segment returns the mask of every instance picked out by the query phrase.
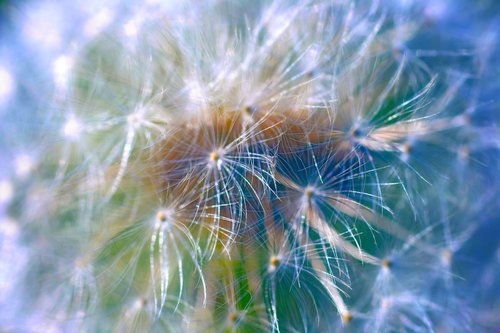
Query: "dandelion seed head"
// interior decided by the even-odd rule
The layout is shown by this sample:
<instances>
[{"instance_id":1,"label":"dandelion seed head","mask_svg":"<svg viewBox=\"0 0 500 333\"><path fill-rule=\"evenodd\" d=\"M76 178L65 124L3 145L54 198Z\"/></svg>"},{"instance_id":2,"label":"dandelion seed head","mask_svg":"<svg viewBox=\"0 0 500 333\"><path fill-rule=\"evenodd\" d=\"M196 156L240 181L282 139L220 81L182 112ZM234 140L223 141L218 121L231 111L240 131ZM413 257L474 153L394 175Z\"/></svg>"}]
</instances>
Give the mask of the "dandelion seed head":
<instances>
[{"instance_id":1,"label":"dandelion seed head","mask_svg":"<svg viewBox=\"0 0 500 333\"><path fill-rule=\"evenodd\" d=\"M428 172L419 172L420 164L438 165L424 154L427 143L438 151L450 141L450 152L464 161L473 147L475 159L481 150L470 138L481 131L481 115L456 115L453 90L444 97L433 98L447 88L440 72L419 54L418 40L410 40L423 20L441 20L449 16L449 1L420 5L414 0L401 1L395 10L379 1L211 1L207 3L151 0L141 6L118 0L102 6L95 0L69 18L64 11L75 6L46 0L35 5L21 29L28 41L50 54L43 77L52 78L56 91L45 102L56 102L55 125L62 140L42 144L49 154L19 154L14 159L14 172L18 182L0 181L0 208L18 198L23 205L15 219L26 220L28 232L48 247L72 249L70 259L35 268L43 281L47 271L62 271L72 279L71 292L60 292L65 309L56 313L57 327L63 330L63 320L82 315L82 330L115 328L120 331L176 330L169 316L175 314L186 327L217 331L220 327L247 330L251 325L261 331L331 331L330 314L339 313L334 326L350 324L355 331L366 321L365 331L402 330L431 331L427 313L436 308L429 300L431 288L422 284L422 268L440 262L428 279L433 288L442 283L441 271L452 274L452 241L441 253L433 235L415 235L427 221L443 221L432 214L449 215L447 199L427 200ZM0 102L11 99L18 79L0 65ZM66 244L68 236L82 238L82 250ZM401 255L412 255L400 260L388 246L402 243ZM71 308L98 298L103 299L84 309ZM415 8L425 11L415 21L409 13ZM104 318L111 305L118 315ZM444 132L453 140L433 140ZM440 122L431 120L435 113L444 115ZM469 132L455 140L462 126ZM491 52L494 37L483 46ZM44 310L55 301L41 300ZM455 192L442 182L443 193ZM390 253L390 258L379 257L374 253ZM414 219L407 218L406 208L414 213ZM446 230L448 240L456 230ZM80 29L70 28L73 19ZM482 103L478 94L474 106ZM61 116L56 110L70 110Z\"/></svg>"}]
</instances>

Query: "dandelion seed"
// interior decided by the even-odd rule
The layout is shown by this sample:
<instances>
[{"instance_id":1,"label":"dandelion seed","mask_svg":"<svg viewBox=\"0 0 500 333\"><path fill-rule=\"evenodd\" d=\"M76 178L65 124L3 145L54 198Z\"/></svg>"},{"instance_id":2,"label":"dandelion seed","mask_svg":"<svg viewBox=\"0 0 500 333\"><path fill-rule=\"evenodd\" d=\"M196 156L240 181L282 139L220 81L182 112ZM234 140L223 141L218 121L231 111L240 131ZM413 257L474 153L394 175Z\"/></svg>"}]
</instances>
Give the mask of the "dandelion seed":
<instances>
[{"instance_id":1,"label":"dandelion seed","mask_svg":"<svg viewBox=\"0 0 500 333\"><path fill-rule=\"evenodd\" d=\"M162 209L157 213L156 218L157 221L163 224L164 223L171 223L173 222L174 212L170 209Z\"/></svg>"},{"instance_id":2,"label":"dandelion seed","mask_svg":"<svg viewBox=\"0 0 500 333\"><path fill-rule=\"evenodd\" d=\"M269 261L269 265L268 269L269 273L275 272L278 267L279 267L281 263L281 259L280 256L272 256Z\"/></svg>"},{"instance_id":3,"label":"dandelion seed","mask_svg":"<svg viewBox=\"0 0 500 333\"><path fill-rule=\"evenodd\" d=\"M391 268L393 264L391 260L389 259L383 259L382 262L382 266L384 270L385 271L389 271Z\"/></svg>"},{"instance_id":4,"label":"dandelion seed","mask_svg":"<svg viewBox=\"0 0 500 333\"><path fill-rule=\"evenodd\" d=\"M249 105L245 106L244 106L242 110L245 115L250 116L256 112L255 108Z\"/></svg>"},{"instance_id":5,"label":"dandelion seed","mask_svg":"<svg viewBox=\"0 0 500 333\"><path fill-rule=\"evenodd\" d=\"M353 315L348 311L346 311L341 314L342 320L343 323L346 324L350 323L353 319Z\"/></svg>"}]
</instances>

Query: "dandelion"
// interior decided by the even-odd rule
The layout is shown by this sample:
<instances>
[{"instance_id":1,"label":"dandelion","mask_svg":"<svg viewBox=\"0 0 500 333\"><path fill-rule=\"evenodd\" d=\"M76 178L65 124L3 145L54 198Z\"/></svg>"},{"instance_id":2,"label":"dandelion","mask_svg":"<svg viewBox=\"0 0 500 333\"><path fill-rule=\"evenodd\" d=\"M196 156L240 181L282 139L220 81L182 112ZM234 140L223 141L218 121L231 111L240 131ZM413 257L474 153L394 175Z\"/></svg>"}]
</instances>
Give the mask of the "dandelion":
<instances>
[{"instance_id":1,"label":"dandelion","mask_svg":"<svg viewBox=\"0 0 500 333\"><path fill-rule=\"evenodd\" d=\"M37 51L36 61L0 67L0 118L12 124L0 144L9 166L0 172L0 247L20 259L16 286L3 284L5 272L0 271L0 292L17 301L11 306L20 316L2 315L1 329L28 330L41 325L45 330L127 332L422 332L472 330L475 324L491 326L487 316L474 318L475 309L486 310L467 295L477 278L464 282L477 267L462 259L479 248L474 243L496 220L498 139L491 98L482 94L489 68L494 65L495 33L490 33L479 42L469 39L459 48L453 41L451 3L421 4L411 1L370 2L356 1L189 1L148 1L140 6L126 1L25 4L12 21L26 42L8 42L27 55ZM497 266L492 259L479 285L492 289L488 279ZM37 116L21 126L13 107ZM30 73L44 84L37 88L21 73Z\"/></svg>"}]
</instances>

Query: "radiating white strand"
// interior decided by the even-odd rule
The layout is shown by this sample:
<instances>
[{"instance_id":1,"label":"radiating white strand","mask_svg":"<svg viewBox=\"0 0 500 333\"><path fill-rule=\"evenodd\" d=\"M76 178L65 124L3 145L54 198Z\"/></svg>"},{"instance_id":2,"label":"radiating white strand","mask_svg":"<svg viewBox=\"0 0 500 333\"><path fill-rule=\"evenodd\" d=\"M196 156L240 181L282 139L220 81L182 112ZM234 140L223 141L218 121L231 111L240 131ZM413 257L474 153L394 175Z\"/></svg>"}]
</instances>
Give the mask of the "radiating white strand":
<instances>
[{"instance_id":1,"label":"radiating white strand","mask_svg":"<svg viewBox=\"0 0 500 333\"><path fill-rule=\"evenodd\" d=\"M170 262L167 249L167 245L165 241L165 231L160 227L159 236L159 240L158 244L160 252L159 254L160 262L160 289L161 297L160 295L161 303L157 315L160 316L166 301L167 295L167 290L169 282L170 274L170 267L169 262Z\"/></svg>"},{"instance_id":2,"label":"radiating white strand","mask_svg":"<svg viewBox=\"0 0 500 333\"><path fill-rule=\"evenodd\" d=\"M121 159L118 173L113 182L110 190L106 196L106 201L110 201L109 200L117 190L122 180L129 162L130 157L136 132L132 126L128 126L127 135L123 150Z\"/></svg>"},{"instance_id":3,"label":"radiating white strand","mask_svg":"<svg viewBox=\"0 0 500 333\"><path fill-rule=\"evenodd\" d=\"M181 255L175 238L173 234L169 232L170 239L173 245L175 253L176 253L177 259L179 278L179 292L176 305L173 311L174 312L176 312L180 304L181 299L182 297L184 280L183 269L183 264Z\"/></svg>"},{"instance_id":4,"label":"radiating white strand","mask_svg":"<svg viewBox=\"0 0 500 333\"><path fill-rule=\"evenodd\" d=\"M150 248L149 259L150 257L150 269L151 273L150 274L152 285L153 295L155 307L156 310L158 307L158 301L156 281L156 255L155 251L157 238L158 236L157 231L161 226L159 221L155 223L154 231L151 237Z\"/></svg>"}]
</instances>

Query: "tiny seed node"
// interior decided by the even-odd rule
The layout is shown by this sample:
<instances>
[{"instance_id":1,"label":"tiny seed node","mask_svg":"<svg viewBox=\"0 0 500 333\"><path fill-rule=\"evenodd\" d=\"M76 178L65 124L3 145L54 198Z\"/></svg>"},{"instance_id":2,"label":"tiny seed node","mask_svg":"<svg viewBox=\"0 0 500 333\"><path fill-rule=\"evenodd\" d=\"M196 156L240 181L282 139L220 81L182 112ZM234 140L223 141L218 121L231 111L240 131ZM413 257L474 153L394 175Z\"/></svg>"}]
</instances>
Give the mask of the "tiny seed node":
<instances>
[{"instance_id":1,"label":"tiny seed node","mask_svg":"<svg viewBox=\"0 0 500 333\"><path fill-rule=\"evenodd\" d=\"M253 107L249 105L247 105L243 107L243 113L246 115L250 115L254 113L255 113L256 109Z\"/></svg>"},{"instance_id":2,"label":"tiny seed node","mask_svg":"<svg viewBox=\"0 0 500 333\"><path fill-rule=\"evenodd\" d=\"M347 324L351 322L353 318L353 315L348 311L344 311L346 312L342 313L342 319L343 323Z\"/></svg>"},{"instance_id":3,"label":"tiny seed node","mask_svg":"<svg viewBox=\"0 0 500 333\"><path fill-rule=\"evenodd\" d=\"M453 257L453 252L449 249L443 249L441 254L443 263L447 265L450 265L451 262Z\"/></svg>"},{"instance_id":4,"label":"tiny seed node","mask_svg":"<svg viewBox=\"0 0 500 333\"><path fill-rule=\"evenodd\" d=\"M279 266L281 262L281 259L277 256L272 256L270 259L270 263L271 267L275 269L275 268Z\"/></svg>"},{"instance_id":5,"label":"tiny seed node","mask_svg":"<svg viewBox=\"0 0 500 333\"><path fill-rule=\"evenodd\" d=\"M304 194L308 200L311 200L314 194L314 189L311 187L306 187L305 191L304 189Z\"/></svg>"},{"instance_id":6,"label":"tiny seed node","mask_svg":"<svg viewBox=\"0 0 500 333\"><path fill-rule=\"evenodd\" d=\"M350 132L350 136L355 139L359 138L360 136L361 138L361 134L362 134L360 129L358 128L352 128Z\"/></svg>"},{"instance_id":7,"label":"tiny seed node","mask_svg":"<svg viewBox=\"0 0 500 333\"><path fill-rule=\"evenodd\" d=\"M462 146L459 150L458 154L460 159L462 160L466 160L468 159L470 154L470 150L468 146Z\"/></svg>"},{"instance_id":8,"label":"tiny seed node","mask_svg":"<svg viewBox=\"0 0 500 333\"><path fill-rule=\"evenodd\" d=\"M231 312L228 316L228 318L231 323L235 323L238 319L239 317L237 312Z\"/></svg>"},{"instance_id":9,"label":"tiny seed node","mask_svg":"<svg viewBox=\"0 0 500 333\"><path fill-rule=\"evenodd\" d=\"M406 143L401 146L401 151L405 154L410 154L412 152L413 148L412 144Z\"/></svg>"}]
</instances>

